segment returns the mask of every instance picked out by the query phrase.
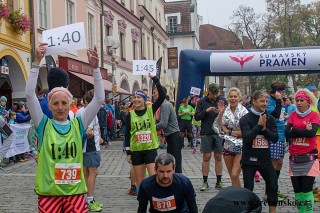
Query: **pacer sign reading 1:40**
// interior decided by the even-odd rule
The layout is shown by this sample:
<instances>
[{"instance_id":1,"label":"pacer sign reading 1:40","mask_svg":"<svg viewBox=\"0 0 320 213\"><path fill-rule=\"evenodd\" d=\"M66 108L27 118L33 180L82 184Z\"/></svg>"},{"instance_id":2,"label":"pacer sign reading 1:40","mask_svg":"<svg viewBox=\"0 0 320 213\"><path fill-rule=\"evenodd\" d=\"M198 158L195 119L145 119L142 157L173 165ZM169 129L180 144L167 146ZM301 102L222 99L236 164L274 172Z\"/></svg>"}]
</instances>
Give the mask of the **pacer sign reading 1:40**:
<instances>
[{"instance_id":1,"label":"pacer sign reading 1:40","mask_svg":"<svg viewBox=\"0 0 320 213\"><path fill-rule=\"evenodd\" d=\"M42 42L48 44L47 48L46 55L49 55L61 53L85 49L87 48L84 27L84 22L79 22L81 23L77 23L60 27L43 31L42 36Z\"/></svg>"},{"instance_id":2,"label":"pacer sign reading 1:40","mask_svg":"<svg viewBox=\"0 0 320 213\"><path fill-rule=\"evenodd\" d=\"M133 75L149 75L150 72L151 76L155 76L157 72L156 63L156 61L150 60L133 60Z\"/></svg>"}]
</instances>

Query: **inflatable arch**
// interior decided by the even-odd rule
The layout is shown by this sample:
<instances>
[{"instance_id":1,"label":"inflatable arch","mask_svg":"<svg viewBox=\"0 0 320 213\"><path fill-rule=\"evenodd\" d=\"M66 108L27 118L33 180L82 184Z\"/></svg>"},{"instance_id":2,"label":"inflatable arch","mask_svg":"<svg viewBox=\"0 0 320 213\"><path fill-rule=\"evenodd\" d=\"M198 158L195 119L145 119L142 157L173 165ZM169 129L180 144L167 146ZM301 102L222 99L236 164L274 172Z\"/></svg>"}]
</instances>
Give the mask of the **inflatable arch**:
<instances>
[{"instance_id":1,"label":"inflatable arch","mask_svg":"<svg viewBox=\"0 0 320 213\"><path fill-rule=\"evenodd\" d=\"M190 92L192 87L201 89L200 96L202 96L203 92L205 76L242 76L265 75L269 75L315 73L320 72L320 46L314 47L289 48L273 49L263 49L226 51L224 50L218 50L214 51L210 50L181 50L179 58L179 74L177 98L176 100L178 104L184 98L190 95Z\"/></svg>"}]
</instances>

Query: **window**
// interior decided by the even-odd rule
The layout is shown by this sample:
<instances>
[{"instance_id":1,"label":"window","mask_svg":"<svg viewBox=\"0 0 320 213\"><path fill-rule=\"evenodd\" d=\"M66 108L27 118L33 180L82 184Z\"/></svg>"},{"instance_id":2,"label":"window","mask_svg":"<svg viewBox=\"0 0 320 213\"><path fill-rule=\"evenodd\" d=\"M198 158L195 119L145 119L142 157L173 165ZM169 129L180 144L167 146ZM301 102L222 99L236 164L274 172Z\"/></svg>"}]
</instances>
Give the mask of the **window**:
<instances>
[{"instance_id":1,"label":"window","mask_svg":"<svg viewBox=\"0 0 320 213\"><path fill-rule=\"evenodd\" d=\"M39 27L42 28L47 29L48 27L48 15L47 11L48 13L47 6L47 0L39 0Z\"/></svg>"},{"instance_id":2,"label":"window","mask_svg":"<svg viewBox=\"0 0 320 213\"><path fill-rule=\"evenodd\" d=\"M134 7L135 1L134 0L130 0L130 9L134 14Z\"/></svg>"},{"instance_id":3,"label":"window","mask_svg":"<svg viewBox=\"0 0 320 213\"><path fill-rule=\"evenodd\" d=\"M89 49L93 49L94 45L94 17L93 15L89 13L88 16L88 41Z\"/></svg>"},{"instance_id":4,"label":"window","mask_svg":"<svg viewBox=\"0 0 320 213\"><path fill-rule=\"evenodd\" d=\"M137 42L135 41L132 42L133 48L133 60L136 60L137 58Z\"/></svg>"},{"instance_id":5,"label":"window","mask_svg":"<svg viewBox=\"0 0 320 213\"><path fill-rule=\"evenodd\" d=\"M177 32L177 17L170 17L168 18L169 22L169 27L168 31L169 33L173 33Z\"/></svg>"},{"instance_id":6,"label":"window","mask_svg":"<svg viewBox=\"0 0 320 213\"><path fill-rule=\"evenodd\" d=\"M14 11L14 1L12 0L7 0L7 5L9 9L9 11Z\"/></svg>"},{"instance_id":7,"label":"window","mask_svg":"<svg viewBox=\"0 0 320 213\"><path fill-rule=\"evenodd\" d=\"M125 60L125 48L124 50L125 46L125 35L122 33L120 33L120 40L119 38L120 42L120 54L121 60Z\"/></svg>"},{"instance_id":8,"label":"window","mask_svg":"<svg viewBox=\"0 0 320 213\"><path fill-rule=\"evenodd\" d=\"M67 12L67 24L71 24L75 22L75 16L74 18L75 12L75 6L73 2L68 0L67 0L66 4Z\"/></svg>"},{"instance_id":9,"label":"window","mask_svg":"<svg viewBox=\"0 0 320 213\"><path fill-rule=\"evenodd\" d=\"M155 8L155 13L154 17L157 22L159 22L157 15L158 13L157 8Z\"/></svg>"},{"instance_id":10,"label":"window","mask_svg":"<svg viewBox=\"0 0 320 213\"><path fill-rule=\"evenodd\" d=\"M147 37L147 49L148 53L147 57L148 59L151 58L151 54L150 49L151 51L150 43L150 39L151 38Z\"/></svg>"},{"instance_id":11,"label":"window","mask_svg":"<svg viewBox=\"0 0 320 213\"><path fill-rule=\"evenodd\" d=\"M142 58L146 58L145 47L145 33L143 33L142 36Z\"/></svg>"}]
</instances>

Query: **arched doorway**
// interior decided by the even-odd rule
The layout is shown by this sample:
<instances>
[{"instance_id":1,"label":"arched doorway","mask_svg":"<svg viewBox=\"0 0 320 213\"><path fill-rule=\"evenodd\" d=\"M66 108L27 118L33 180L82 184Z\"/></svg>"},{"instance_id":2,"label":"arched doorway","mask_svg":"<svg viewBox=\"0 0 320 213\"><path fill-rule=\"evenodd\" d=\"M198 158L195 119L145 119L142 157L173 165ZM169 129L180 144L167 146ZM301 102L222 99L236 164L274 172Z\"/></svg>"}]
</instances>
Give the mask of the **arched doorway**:
<instances>
[{"instance_id":1,"label":"arched doorway","mask_svg":"<svg viewBox=\"0 0 320 213\"><path fill-rule=\"evenodd\" d=\"M25 96L26 77L27 79L26 69L23 61L18 53L13 49L5 49L0 52L0 58L6 60L8 68L9 68L9 74L1 74L0 77L0 95L6 96L8 100L7 105L7 107L11 107L13 100L20 100L25 99L26 95Z\"/></svg>"},{"instance_id":2,"label":"arched doorway","mask_svg":"<svg viewBox=\"0 0 320 213\"><path fill-rule=\"evenodd\" d=\"M126 78L124 78L121 80L120 87L121 88L127 91L130 91L130 89L128 81ZM122 100L128 97L130 95L121 94L120 96L120 100Z\"/></svg>"},{"instance_id":3,"label":"arched doorway","mask_svg":"<svg viewBox=\"0 0 320 213\"><path fill-rule=\"evenodd\" d=\"M133 93L138 90L140 90L140 87L138 81L134 81L133 85L132 90Z\"/></svg>"}]
</instances>

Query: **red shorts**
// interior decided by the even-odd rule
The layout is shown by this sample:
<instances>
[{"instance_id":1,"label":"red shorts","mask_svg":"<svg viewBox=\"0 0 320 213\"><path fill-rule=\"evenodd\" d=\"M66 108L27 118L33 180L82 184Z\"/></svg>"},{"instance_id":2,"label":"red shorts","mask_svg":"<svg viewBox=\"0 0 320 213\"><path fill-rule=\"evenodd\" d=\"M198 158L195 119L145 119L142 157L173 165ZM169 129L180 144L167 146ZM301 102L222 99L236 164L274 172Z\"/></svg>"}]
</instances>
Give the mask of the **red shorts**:
<instances>
[{"instance_id":1,"label":"red shorts","mask_svg":"<svg viewBox=\"0 0 320 213\"><path fill-rule=\"evenodd\" d=\"M84 195L74 195L70 196L58 196L54 197L50 196L38 196L38 207L39 213L87 213L88 211Z\"/></svg>"}]
</instances>

